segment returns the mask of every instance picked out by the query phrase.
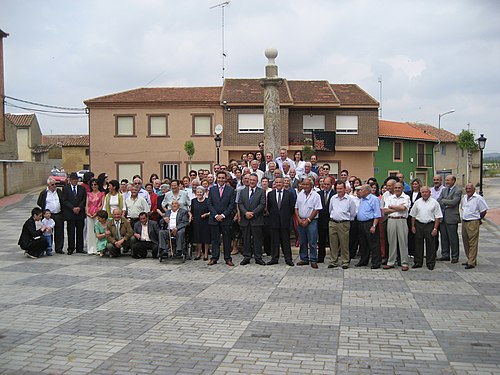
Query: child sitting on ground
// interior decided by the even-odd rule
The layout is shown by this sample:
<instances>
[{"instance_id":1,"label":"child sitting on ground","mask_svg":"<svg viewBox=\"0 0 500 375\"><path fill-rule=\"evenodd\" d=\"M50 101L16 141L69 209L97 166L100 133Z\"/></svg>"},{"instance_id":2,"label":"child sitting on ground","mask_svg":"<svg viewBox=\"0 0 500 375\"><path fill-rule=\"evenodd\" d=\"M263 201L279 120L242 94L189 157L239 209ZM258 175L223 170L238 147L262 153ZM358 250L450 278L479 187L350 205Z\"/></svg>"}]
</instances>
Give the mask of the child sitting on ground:
<instances>
[{"instance_id":1,"label":"child sitting on ground","mask_svg":"<svg viewBox=\"0 0 500 375\"><path fill-rule=\"evenodd\" d=\"M53 231L55 226L55 222L51 217L51 211L48 209L46 209L42 212L44 217L41 221L42 225L45 225L45 229L43 233L43 235L45 238L47 242L47 246L46 253L47 256L52 256L53 233Z\"/></svg>"}]
</instances>

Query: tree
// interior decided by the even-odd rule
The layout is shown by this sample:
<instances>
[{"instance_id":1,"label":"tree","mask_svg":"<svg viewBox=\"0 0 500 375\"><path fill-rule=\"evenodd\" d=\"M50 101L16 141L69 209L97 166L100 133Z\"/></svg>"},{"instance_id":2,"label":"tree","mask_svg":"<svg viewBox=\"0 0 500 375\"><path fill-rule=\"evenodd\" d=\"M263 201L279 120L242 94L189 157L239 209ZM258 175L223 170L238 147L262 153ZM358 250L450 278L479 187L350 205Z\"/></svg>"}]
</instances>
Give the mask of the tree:
<instances>
[{"instance_id":1,"label":"tree","mask_svg":"<svg viewBox=\"0 0 500 375\"><path fill-rule=\"evenodd\" d=\"M473 151L478 150L478 145L475 139L474 131L466 130L462 130L458 136L457 144L460 149L467 151L467 182L470 182L470 173L471 159Z\"/></svg>"},{"instance_id":2,"label":"tree","mask_svg":"<svg viewBox=\"0 0 500 375\"><path fill-rule=\"evenodd\" d=\"M314 148L312 146L312 139L310 138L305 138L304 140L304 144L302 150L302 155L304 160L309 160L310 158L315 152Z\"/></svg>"},{"instance_id":3,"label":"tree","mask_svg":"<svg viewBox=\"0 0 500 375\"><path fill-rule=\"evenodd\" d=\"M191 170L191 160L195 153L195 147L193 141L189 140L184 143L184 149L188 156L189 164L189 170Z\"/></svg>"}]
</instances>

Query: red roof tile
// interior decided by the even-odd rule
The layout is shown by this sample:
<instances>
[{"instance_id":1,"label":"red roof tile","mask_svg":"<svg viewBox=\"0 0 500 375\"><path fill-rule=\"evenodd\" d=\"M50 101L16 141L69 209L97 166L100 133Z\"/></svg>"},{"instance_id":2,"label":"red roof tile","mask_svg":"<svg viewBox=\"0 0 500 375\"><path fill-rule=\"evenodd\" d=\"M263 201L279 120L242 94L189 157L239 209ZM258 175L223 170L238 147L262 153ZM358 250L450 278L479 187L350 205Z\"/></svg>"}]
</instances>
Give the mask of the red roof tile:
<instances>
[{"instance_id":1,"label":"red roof tile","mask_svg":"<svg viewBox=\"0 0 500 375\"><path fill-rule=\"evenodd\" d=\"M50 135L52 136L42 135L42 145L54 145L66 147L76 146L83 147L88 147L90 143L89 139L89 135Z\"/></svg>"},{"instance_id":2,"label":"red roof tile","mask_svg":"<svg viewBox=\"0 0 500 375\"><path fill-rule=\"evenodd\" d=\"M376 100L357 85L355 84L332 84L330 85L340 101L341 105L346 106L374 106L378 107L379 104L377 100Z\"/></svg>"},{"instance_id":3,"label":"red roof tile","mask_svg":"<svg viewBox=\"0 0 500 375\"><path fill-rule=\"evenodd\" d=\"M160 88L140 88L90 99L83 102L87 105L102 103L142 103L165 102L219 102L222 87L162 87Z\"/></svg>"},{"instance_id":4,"label":"red roof tile","mask_svg":"<svg viewBox=\"0 0 500 375\"><path fill-rule=\"evenodd\" d=\"M225 79L221 97L221 101L226 101L229 106L234 103L243 104L263 105L264 89L261 85L261 79ZM291 104L292 100L286 80L283 80L283 83L278 87L280 102L280 104Z\"/></svg>"},{"instance_id":5,"label":"red roof tile","mask_svg":"<svg viewBox=\"0 0 500 375\"><path fill-rule=\"evenodd\" d=\"M34 113L28 114L15 114L7 113L6 112L5 117L17 127L30 127L36 117Z\"/></svg>"},{"instance_id":6,"label":"red roof tile","mask_svg":"<svg viewBox=\"0 0 500 375\"><path fill-rule=\"evenodd\" d=\"M439 129L431 125L425 124L423 124L409 123L413 126L435 137L442 142L449 143L457 142L458 138L458 136L448 131L443 129Z\"/></svg>"},{"instance_id":7,"label":"red roof tile","mask_svg":"<svg viewBox=\"0 0 500 375\"><path fill-rule=\"evenodd\" d=\"M379 137L386 138L406 139L413 140L418 140L438 142L437 138L415 127L408 123L404 122L396 122L383 120L379 120Z\"/></svg>"},{"instance_id":8,"label":"red roof tile","mask_svg":"<svg viewBox=\"0 0 500 375\"><path fill-rule=\"evenodd\" d=\"M287 82L290 89L291 95L295 104L332 104L337 106L340 105L340 101L332 89L328 81L309 81L289 80Z\"/></svg>"}]
</instances>

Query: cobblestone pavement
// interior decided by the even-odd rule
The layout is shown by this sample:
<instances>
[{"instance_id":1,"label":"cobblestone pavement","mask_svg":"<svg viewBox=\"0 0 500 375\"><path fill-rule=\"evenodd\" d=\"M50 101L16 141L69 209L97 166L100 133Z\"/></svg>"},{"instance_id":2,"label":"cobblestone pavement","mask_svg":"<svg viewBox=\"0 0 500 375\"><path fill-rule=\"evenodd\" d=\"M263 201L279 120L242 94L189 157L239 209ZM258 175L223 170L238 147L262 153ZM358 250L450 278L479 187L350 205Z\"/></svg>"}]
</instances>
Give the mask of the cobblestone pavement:
<instances>
[{"instance_id":1,"label":"cobblestone pavement","mask_svg":"<svg viewBox=\"0 0 500 375\"><path fill-rule=\"evenodd\" d=\"M500 250L496 229L488 224L482 226L478 268L466 271L460 264L438 263L434 272L426 269L411 270L329 269L323 263L317 271L307 267L267 266L249 265L230 268L223 264L208 267L203 261L189 261L184 264L159 263L151 259L136 260L126 257L111 259L85 255L57 255L34 260L25 258L16 245L21 226L35 202L29 196L23 201L1 210L0 221L4 241L0 253L0 374L234 374L500 374Z\"/></svg>"}]
</instances>

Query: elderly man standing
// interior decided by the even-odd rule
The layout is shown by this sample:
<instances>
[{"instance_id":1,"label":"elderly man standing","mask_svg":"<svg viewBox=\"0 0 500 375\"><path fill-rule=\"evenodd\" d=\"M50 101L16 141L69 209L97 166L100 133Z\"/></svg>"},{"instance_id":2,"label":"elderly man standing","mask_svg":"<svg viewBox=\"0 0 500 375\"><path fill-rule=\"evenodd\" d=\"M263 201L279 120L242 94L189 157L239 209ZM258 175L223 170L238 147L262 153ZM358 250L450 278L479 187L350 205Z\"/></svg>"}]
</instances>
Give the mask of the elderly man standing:
<instances>
[{"instance_id":1,"label":"elderly man standing","mask_svg":"<svg viewBox=\"0 0 500 375\"><path fill-rule=\"evenodd\" d=\"M50 177L47 180L47 188L42 191L38 197L37 204L43 211L47 209L51 211L51 218L55 221L54 236L54 246L56 253L63 254L64 240L64 218L62 210L63 195L61 190L56 188L56 181Z\"/></svg>"},{"instance_id":2,"label":"elderly man standing","mask_svg":"<svg viewBox=\"0 0 500 375\"><path fill-rule=\"evenodd\" d=\"M328 268L333 268L338 267L339 255L339 247L340 249L340 261L343 269L349 268L350 259L349 246L350 220L353 220L356 215L356 204L354 199L350 195L346 194L346 186L344 181L337 181L336 186L336 193L331 199L329 205L329 212L330 218L329 229L331 262L328 266ZM328 176L325 180L331 179Z\"/></svg>"},{"instance_id":3,"label":"elderly man standing","mask_svg":"<svg viewBox=\"0 0 500 375\"><path fill-rule=\"evenodd\" d=\"M77 253L84 253L84 241L83 234L85 222L85 209L87 193L83 186L78 185L78 175L74 172L70 174L70 184L67 184L63 189L63 208L62 208L67 225L68 249L67 255L71 255L76 250Z\"/></svg>"},{"instance_id":4,"label":"elderly man standing","mask_svg":"<svg viewBox=\"0 0 500 375\"><path fill-rule=\"evenodd\" d=\"M107 245L107 250L111 257L120 257L122 250L125 254L130 248L130 240L134 233L129 221L124 218L120 209L115 208L112 213L113 220L107 222L107 231L109 231L109 235L107 237L108 244Z\"/></svg>"},{"instance_id":5,"label":"elderly man standing","mask_svg":"<svg viewBox=\"0 0 500 375\"><path fill-rule=\"evenodd\" d=\"M131 223L132 227L139 221L139 214L142 212L149 212L149 207L146 201L143 197L138 195L138 188L134 185L131 190L131 194L129 198L125 202L126 209L127 213L127 217L128 217Z\"/></svg>"},{"instance_id":6,"label":"elderly man standing","mask_svg":"<svg viewBox=\"0 0 500 375\"><path fill-rule=\"evenodd\" d=\"M439 204L435 199L431 197L431 191L428 186L424 186L420 190L422 197L415 201L410 213L412 224L412 231L415 235L415 247L414 264L411 268L421 268L423 264L424 244L425 239L426 255L426 265L429 270L433 270L435 266L436 249L435 242L438 236L438 230L442 214Z\"/></svg>"},{"instance_id":7,"label":"elderly man standing","mask_svg":"<svg viewBox=\"0 0 500 375\"><path fill-rule=\"evenodd\" d=\"M371 269L379 269L381 265L380 244L380 240L378 226L378 222L381 216L380 203L379 199L372 194L370 185L365 184L360 187L359 193L360 201L357 214L359 234L360 256L360 261L354 266L358 267L367 266L371 256Z\"/></svg>"},{"instance_id":8,"label":"elderly man standing","mask_svg":"<svg viewBox=\"0 0 500 375\"><path fill-rule=\"evenodd\" d=\"M452 175L448 175L445 180L446 187L442 191L438 201L441 207L443 214L443 220L440 228L441 236L441 258L436 259L439 261L450 261L450 250L451 252L451 263L458 263L459 257L458 223L460 222L459 205L463 194L462 189L456 185L456 177Z\"/></svg>"},{"instance_id":9,"label":"elderly man standing","mask_svg":"<svg viewBox=\"0 0 500 375\"><path fill-rule=\"evenodd\" d=\"M317 269L317 252L316 247L318 232L318 225L317 221L318 213L322 208L321 199L318 193L312 190L312 181L307 178L302 181L303 188L297 196L295 207L295 212L298 222L298 229L300 244L300 250L299 254L301 260L296 264L300 266L310 264L312 268ZM309 256L308 253L308 244L309 246Z\"/></svg>"},{"instance_id":10,"label":"elderly man standing","mask_svg":"<svg viewBox=\"0 0 500 375\"><path fill-rule=\"evenodd\" d=\"M248 265L253 254L256 264L265 265L265 263L262 259L263 232L264 218L263 216L266 205L266 194L263 189L257 187L258 179L257 174L253 173L249 176L249 186L240 191L240 196L238 204L240 219L240 225L242 229L243 237L243 254L244 258L239 265Z\"/></svg>"},{"instance_id":11,"label":"elderly man standing","mask_svg":"<svg viewBox=\"0 0 500 375\"><path fill-rule=\"evenodd\" d=\"M475 192L474 184L468 183L465 187L466 192L461 202L463 214L462 221L462 237L465 253L468 259L469 260L461 265L465 265L465 269L470 269L475 268L478 249L479 233L481 221L487 213L488 207L483 197Z\"/></svg>"},{"instance_id":12,"label":"elderly man standing","mask_svg":"<svg viewBox=\"0 0 500 375\"><path fill-rule=\"evenodd\" d=\"M331 199L335 195L335 191L332 188L332 178L326 177L323 182L323 189L318 192L321 198L322 208L319 212L318 219L318 263L323 263L326 255L326 248L328 244L329 238L330 205ZM331 250L331 244L330 247Z\"/></svg>"},{"instance_id":13,"label":"elderly man standing","mask_svg":"<svg viewBox=\"0 0 500 375\"><path fill-rule=\"evenodd\" d=\"M295 167L295 164L293 160L288 157L287 150L286 148L281 148L279 152L279 155L275 160L276 163L278 168L284 171L284 167L283 166L284 162L288 162L290 168L291 167ZM288 173L288 171L284 172L287 173Z\"/></svg>"},{"instance_id":14,"label":"elderly man standing","mask_svg":"<svg viewBox=\"0 0 500 375\"><path fill-rule=\"evenodd\" d=\"M410 203L409 195L403 194L404 184L398 181L394 186L394 190L395 194L390 196L385 202L383 212L388 215L387 232L387 240L389 244L389 255L387 265L384 265L383 269L391 269L395 267L398 245L399 247L401 257L402 271L408 271L408 227L407 220Z\"/></svg>"},{"instance_id":15,"label":"elderly man standing","mask_svg":"<svg viewBox=\"0 0 500 375\"><path fill-rule=\"evenodd\" d=\"M142 179L138 177L137 177L133 179L133 184L137 189L138 195L144 198L148 204L149 210L146 211L149 211L151 210L151 202L149 192L144 189L142 185Z\"/></svg>"}]
</instances>

